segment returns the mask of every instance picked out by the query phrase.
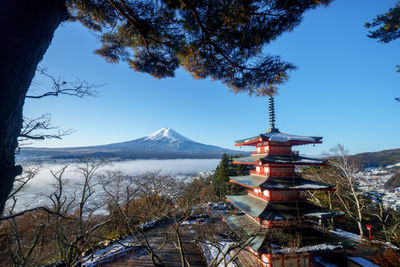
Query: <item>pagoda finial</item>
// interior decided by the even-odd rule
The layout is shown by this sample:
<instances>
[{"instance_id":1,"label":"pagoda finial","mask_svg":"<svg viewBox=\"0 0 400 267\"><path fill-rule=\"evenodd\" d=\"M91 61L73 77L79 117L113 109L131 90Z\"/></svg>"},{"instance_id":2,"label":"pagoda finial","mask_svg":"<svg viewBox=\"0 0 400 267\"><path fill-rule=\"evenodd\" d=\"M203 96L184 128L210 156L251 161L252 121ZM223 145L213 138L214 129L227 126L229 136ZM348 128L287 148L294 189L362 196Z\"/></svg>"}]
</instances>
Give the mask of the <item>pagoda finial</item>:
<instances>
[{"instance_id":1,"label":"pagoda finial","mask_svg":"<svg viewBox=\"0 0 400 267\"><path fill-rule=\"evenodd\" d=\"M275 127L275 116L274 99L273 94L270 94L269 99L269 113L270 129L267 130L267 132L278 132L280 131L276 128Z\"/></svg>"}]
</instances>

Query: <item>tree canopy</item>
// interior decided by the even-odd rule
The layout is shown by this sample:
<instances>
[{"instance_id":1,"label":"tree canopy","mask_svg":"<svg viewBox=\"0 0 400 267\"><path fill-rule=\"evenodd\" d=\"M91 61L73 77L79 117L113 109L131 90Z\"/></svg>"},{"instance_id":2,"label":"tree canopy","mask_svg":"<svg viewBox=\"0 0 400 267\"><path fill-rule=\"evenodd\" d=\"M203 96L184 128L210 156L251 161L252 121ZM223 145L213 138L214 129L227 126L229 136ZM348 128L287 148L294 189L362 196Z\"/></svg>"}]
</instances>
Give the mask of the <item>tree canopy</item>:
<instances>
[{"instance_id":1,"label":"tree canopy","mask_svg":"<svg viewBox=\"0 0 400 267\"><path fill-rule=\"evenodd\" d=\"M304 12L320 5L326 5L332 0L275 0L271 1L247 0L192 1L188 0L137 1L121 0L70 0L69 7L71 19L78 20L87 27L100 33L101 47L94 51L113 64L122 61L127 62L131 68L137 71L148 73L157 78L172 77L180 65L195 77L202 79L208 77L221 81L235 92L245 92L261 96L274 92L278 86L287 80L290 71L295 69L294 65L285 61L281 57L267 53L265 46L284 33L291 30L301 22Z\"/></svg>"},{"instance_id":2,"label":"tree canopy","mask_svg":"<svg viewBox=\"0 0 400 267\"><path fill-rule=\"evenodd\" d=\"M371 22L364 24L367 28L371 29L369 32L368 37L379 40L379 42L386 43L390 42L400 37L400 1L398 1L394 7L389 9L387 13L379 15Z\"/></svg>"},{"instance_id":3,"label":"tree canopy","mask_svg":"<svg viewBox=\"0 0 400 267\"><path fill-rule=\"evenodd\" d=\"M400 37L400 1L397 1L394 7L389 9L389 11L384 14L379 15L371 22L366 23L365 26L370 29L368 37L375 39L382 43L388 43L395 40ZM400 65L397 65L397 72L400 72ZM400 102L400 98L396 97L395 100Z\"/></svg>"}]
</instances>

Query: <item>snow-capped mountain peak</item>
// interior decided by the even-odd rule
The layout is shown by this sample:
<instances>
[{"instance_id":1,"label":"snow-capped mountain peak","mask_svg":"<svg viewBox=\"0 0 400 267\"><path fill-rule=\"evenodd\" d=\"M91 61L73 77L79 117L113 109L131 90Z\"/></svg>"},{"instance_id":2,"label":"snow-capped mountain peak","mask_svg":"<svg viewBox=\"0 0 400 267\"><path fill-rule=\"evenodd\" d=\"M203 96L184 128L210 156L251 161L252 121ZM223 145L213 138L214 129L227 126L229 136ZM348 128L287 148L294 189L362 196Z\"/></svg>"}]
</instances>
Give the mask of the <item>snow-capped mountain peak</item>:
<instances>
[{"instance_id":1,"label":"snow-capped mountain peak","mask_svg":"<svg viewBox=\"0 0 400 267\"><path fill-rule=\"evenodd\" d=\"M170 128L163 128L145 137L144 140L158 141L163 140L170 142L185 141L193 141L183 136L172 129Z\"/></svg>"},{"instance_id":2,"label":"snow-capped mountain peak","mask_svg":"<svg viewBox=\"0 0 400 267\"><path fill-rule=\"evenodd\" d=\"M203 144L192 140L183 136L170 128L163 128L151 134L140 138L128 141L96 146L69 148L57 148L53 149L49 148L24 148L23 153L28 156L31 155L36 158L40 156L69 159L69 158L102 157L128 159L152 159L156 158L161 159L188 158L220 158L223 153L234 154L240 154L241 152L222 148L217 146Z\"/></svg>"}]
</instances>

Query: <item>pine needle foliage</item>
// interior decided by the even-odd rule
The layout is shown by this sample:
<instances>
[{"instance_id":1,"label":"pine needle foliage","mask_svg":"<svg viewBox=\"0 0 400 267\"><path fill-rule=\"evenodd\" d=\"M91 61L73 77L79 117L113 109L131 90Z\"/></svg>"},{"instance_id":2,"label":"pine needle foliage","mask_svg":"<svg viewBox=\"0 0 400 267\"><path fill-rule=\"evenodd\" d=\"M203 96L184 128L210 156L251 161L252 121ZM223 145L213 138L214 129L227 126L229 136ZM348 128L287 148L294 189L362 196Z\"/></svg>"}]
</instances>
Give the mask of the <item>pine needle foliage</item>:
<instances>
[{"instance_id":1,"label":"pine needle foliage","mask_svg":"<svg viewBox=\"0 0 400 267\"><path fill-rule=\"evenodd\" d=\"M368 37L376 39L380 42L384 43L388 43L400 37L400 1L398 1L393 8L391 8L384 14L378 15L372 22L364 24L367 28L371 29L369 32Z\"/></svg>"},{"instance_id":2,"label":"pine needle foliage","mask_svg":"<svg viewBox=\"0 0 400 267\"><path fill-rule=\"evenodd\" d=\"M295 69L294 65L285 61L281 57L267 53L266 46L284 33L290 31L299 25L305 12L316 7L328 5L332 0L263 0L215 0L211 1L171 0L68 0L71 21L77 20L90 29L99 33L102 46L94 52L112 63L125 62L136 71L147 73L157 78L173 77L180 66L199 79L209 78L222 81L235 92L245 92L251 95L263 96L274 93L279 85L285 82L289 76L289 72Z\"/></svg>"}]
</instances>

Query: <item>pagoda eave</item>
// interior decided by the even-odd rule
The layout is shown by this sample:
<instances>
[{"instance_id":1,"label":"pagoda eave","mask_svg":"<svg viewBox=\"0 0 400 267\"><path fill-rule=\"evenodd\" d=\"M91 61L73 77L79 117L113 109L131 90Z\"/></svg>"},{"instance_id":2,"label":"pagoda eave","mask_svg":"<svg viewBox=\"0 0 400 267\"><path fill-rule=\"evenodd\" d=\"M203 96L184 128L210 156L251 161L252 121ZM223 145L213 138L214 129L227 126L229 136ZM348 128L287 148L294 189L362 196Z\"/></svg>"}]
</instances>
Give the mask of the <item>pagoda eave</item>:
<instances>
[{"instance_id":1,"label":"pagoda eave","mask_svg":"<svg viewBox=\"0 0 400 267\"><path fill-rule=\"evenodd\" d=\"M288 146L296 146L312 144L322 144L322 141L288 141L286 142L282 142L282 145L285 144ZM240 147L243 146L256 146L261 143L266 142L270 143L269 142L268 140L258 140L249 142L241 143L237 143L234 145Z\"/></svg>"},{"instance_id":2,"label":"pagoda eave","mask_svg":"<svg viewBox=\"0 0 400 267\"><path fill-rule=\"evenodd\" d=\"M341 217L346 213L342 212L338 212L324 209L306 201L267 201L251 195L237 195L235 196L227 196L227 201L250 216L260 218L261 220L272 221L296 219L324 219Z\"/></svg>"},{"instance_id":3,"label":"pagoda eave","mask_svg":"<svg viewBox=\"0 0 400 267\"><path fill-rule=\"evenodd\" d=\"M249 138L236 141L235 146L255 146L260 143L267 142L271 145L271 142L285 144L293 146L298 145L313 144L317 144L322 143L321 138L323 137L303 136L284 133L279 132L270 132L262 134Z\"/></svg>"},{"instance_id":4,"label":"pagoda eave","mask_svg":"<svg viewBox=\"0 0 400 267\"><path fill-rule=\"evenodd\" d=\"M320 182L316 182L299 177L271 177L263 176L247 175L245 176L233 176L229 177L231 183L235 183L245 187L253 189L268 190L298 190L302 191L306 190L310 190L314 191L318 190L325 191L336 191L335 184L328 184Z\"/></svg>"},{"instance_id":5,"label":"pagoda eave","mask_svg":"<svg viewBox=\"0 0 400 267\"><path fill-rule=\"evenodd\" d=\"M319 163L299 162L281 162L277 163L277 162L266 161L260 160L261 161L247 162L234 161L232 162L233 164L250 165L269 166L280 167L302 166L320 166L325 167L329 165L326 163Z\"/></svg>"},{"instance_id":6,"label":"pagoda eave","mask_svg":"<svg viewBox=\"0 0 400 267\"><path fill-rule=\"evenodd\" d=\"M253 155L245 157L240 158L236 158L233 162L235 164L246 164L255 165L253 164L260 165L270 164L276 166L299 165L299 166L303 165L326 166L327 160L316 159L297 155L296 154L282 155L258 154L259 155L253 154Z\"/></svg>"}]
</instances>

